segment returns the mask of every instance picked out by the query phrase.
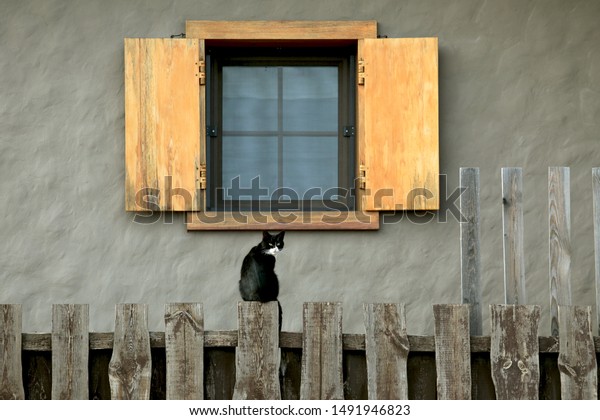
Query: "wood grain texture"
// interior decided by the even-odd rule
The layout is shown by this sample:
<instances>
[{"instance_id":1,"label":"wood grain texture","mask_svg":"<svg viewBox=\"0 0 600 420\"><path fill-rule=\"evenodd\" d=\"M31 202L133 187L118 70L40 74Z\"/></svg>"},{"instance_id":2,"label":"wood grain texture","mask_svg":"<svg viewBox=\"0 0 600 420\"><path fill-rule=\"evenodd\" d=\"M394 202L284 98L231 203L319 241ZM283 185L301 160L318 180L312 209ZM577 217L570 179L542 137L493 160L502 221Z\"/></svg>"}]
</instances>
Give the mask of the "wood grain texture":
<instances>
[{"instance_id":1,"label":"wood grain texture","mask_svg":"<svg viewBox=\"0 0 600 420\"><path fill-rule=\"evenodd\" d=\"M364 304L365 325L366 359L368 383L368 398L372 400L392 400L397 399L404 400L408 399L407 361L410 347L406 330L405 311L405 304Z\"/></svg>"},{"instance_id":2,"label":"wood grain texture","mask_svg":"<svg viewBox=\"0 0 600 420\"><path fill-rule=\"evenodd\" d=\"M238 302L238 345L236 349L236 381L234 390L233 399L252 400L281 400L281 393L279 381L279 362L280 358L279 341L279 311L277 302Z\"/></svg>"},{"instance_id":3,"label":"wood grain texture","mask_svg":"<svg viewBox=\"0 0 600 420\"><path fill-rule=\"evenodd\" d=\"M0 400L23 400L25 396L23 381L21 352L22 344L22 308L20 304L0 304Z\"/></svg>"},{"instance_id":4,"label":"wood grain texture","mask_svg":"<svg viewBox=\"0 0 600 420\"><path fill-rule=\"evenodd\" d=\"M559 306L560 350L558 360L558 367L560 372L561 396L563 400L583 399L594 400L598 399L597 357L595 352L592 331L592 307L563 306Z\"/></svg>"},{"instance_id":5,"label":"wood grain texture","mask_svg":"<svg viewBox=\"0 0 600 420\"><path fill-rule=\"evenodd\" d=\"M523 238L524 234L523 219L523 199L522 168L502 168L501 172L502 182L502 193L503 211L502 215L503 227L504 284L505 286L505 304L526 304L525 271Z\"/></svg>"},{"instance_id":6,"label":"wood grain texture","mask_svg":"<svg viewBox=\"0 0 600 420\"><path fill-rule=\"evenodd\" d=\"M460 225L461 263L461 302L469 305L470 323L470 335L482 335L481 278L481 259L480 236L480 201L479 168L460 168L460 188L464 190L459 199L460 211L462 219Z\"/></svg>"},{"instance_id":7,"label":"wood grain texture","mask_svg":"<svg viewBox=\"0 0 600 420\"><path fill-rule=\"evenodd\" d=\"M253 212L241 212L236 214L227 212L188 212L187 217L187 231L214 230L218 231L233 230L250 230L254 231L271 230L378 230L380 226L379 212L335 212L282 212L281 216L275 212L262 214Z\"/></svg>"},{"instance_id":8,"label":"wood grain texture","mask_svg":"<svg viewBox=\"0 0 600 420\"><path fill-rule=\"evenodd\" d=\"M539 386L540 376L538 331L540 315L540 306L508 305L490 305L492 330L490 356L493 381L496 389L496 397L500 400L534 400L539 398Z\"/></svg>"},{"instance_id":9,"label":"wood grain texture","mask_svg":"<svg viewBox=\"0 0 600 420\"><path fill-rule=\"evenodd\" d=\"M52 400L89 400L89 304L54 304L52 310Z\"/></svg>"},{"instance_id":10,"label":"wood grain texture","mask_svg":"<svg viewBox=\"0 0 600 420\"><path fill-rule=\"evenodd\" d=\"M366 171L366 188L361 195L361 210L435 210L439 208L439 143L438 102L438 38L416 38L412 39L365 39L358 42L358 62L364 62L364 83L357 88L358 164L364 166Z\"/></svg>"},{"instance_id":11,"label":"wood grain texture","mask_svg":"<svg viewBox=\"0 0 600 420\"><path fill-rule=\"evenodd\" d=\"M315 40L330 39L334 40L372 38L377 38L377 22L373 20L369 21L205 21L197 21L186 21L186 37L210 40L215 39L220 40L224 39L237 40Z\"/></svg>"},{"instance_id":12,"label":"wood grain texture","mask_svg":"<svg viewBox=\"0 0 600 420\"><path fill-rule=\"evenodd\" d=\"M145 304L117 304L116 309L116 315L113 351L109 366L109 379L112 399L129 400L149 400L150 390L151 370L152 366L147 312L149 307Z\"/></svg>"},{"instance_id":13,"label":"wood grain texture","mask_svg":"<svg viewBox=\"0 0 600 420\"><path fill-rule=\"evenodd\" d=\"M203 305L199 303L173 303L165 305L165 340L166 362L166 398L170 400L204 400L204 328Z\"/></svg>"},{"instance_id":14,"label":"wood grain texture","mask_svg":"<svg viewBox=\"0 0 600 420\"><path fill-rule=\"evenodd\" d=\"M205 88L199 85L199 65L202 41L191 39L124 39L125 63L125 182L127 211L157 210L190 211L200 209L200 197L198 192L199 166L201 162L200 145L205 135L204 126L200 126L200 115L204 114L204 102L199 102Z\"/></svg>"},{"instance_id":15,"label":"wood grain texture","mask_svg":"<svg viewBox=\"0 0 600 420\"><path fill-rule=\"evenodd\" d=\"M322 400L343 399L344 395L343 389L342 328L342 307L340 303L324 302L312 302L303 304L303 340L300 399Z\"/></svg>"},{"instance_id":16,"label":"wood grain texture","mask_svg":"<svg viewBox=\"0 0 600 420\"><path fill-rule=\"evenodd\" d=\"M593 202L594 233L595 263L595 276L596 298L596 308L600 308L600 167L592 169ZM596 314L597 315L596 322L596 330L600 335L600 310L597 309Z\"/></svg>"},{"instance_id":17,"label":"wood grain texture","mask_svg":"<svg viewBox=\"0 0 600 420\"><path fill-rule=\"evenodd\" d=\"M571 241L570 200L570 172L568 167L550 167L548 171L549 229L549 271L550 289L551 333L554 337L559 335L558 305L571 305L571 256L572 252Z\"/></svg>"},{"instance_id":18,"label":"wood grain texture","mask_svg":"<svg viewBox=\"0 0 600 420\"><path fill-rule=\"evenodd\" d=\"M466 400L471 399L471 365L469 313L469 305L433 305L434 317L435 349L437 380L437 396L439 400Z\"/></svg>"}]
</instances>

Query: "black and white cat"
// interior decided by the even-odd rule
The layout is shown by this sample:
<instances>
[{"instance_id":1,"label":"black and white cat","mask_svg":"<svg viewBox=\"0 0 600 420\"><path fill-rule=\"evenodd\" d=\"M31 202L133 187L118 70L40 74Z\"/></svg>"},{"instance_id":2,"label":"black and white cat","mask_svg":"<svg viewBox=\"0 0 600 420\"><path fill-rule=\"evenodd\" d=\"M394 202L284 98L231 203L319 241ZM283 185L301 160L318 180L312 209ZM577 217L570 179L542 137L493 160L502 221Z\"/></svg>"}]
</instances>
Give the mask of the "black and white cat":
<instances>
[{"instance_id":1,"label":"black and white cat","mask_svg":"<svg viewBox=\"0 0 600 420\"><path fill-rule=\"evenodd\" d=\"M241 296L244 301L257 301L261 302L278 301L279 288L279 283L278 278L274 270L276 260L275 256L284 248L284 231L276 235L272 235L264 230L261 243L253 247L243 260L241 271L241 277L239 283L239 289ZM278 302L279 308L279 327L281 331L282 312L280 303Z\"/></svg>"}]
</instances>

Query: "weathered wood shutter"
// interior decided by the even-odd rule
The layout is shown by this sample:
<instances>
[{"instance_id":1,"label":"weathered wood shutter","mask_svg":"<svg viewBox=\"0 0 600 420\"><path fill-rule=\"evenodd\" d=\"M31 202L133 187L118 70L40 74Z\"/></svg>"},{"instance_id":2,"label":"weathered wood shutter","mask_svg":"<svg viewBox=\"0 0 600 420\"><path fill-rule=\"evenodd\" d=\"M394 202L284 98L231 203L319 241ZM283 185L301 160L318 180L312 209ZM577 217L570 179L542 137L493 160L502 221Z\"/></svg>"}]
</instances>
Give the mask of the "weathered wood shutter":
<instances>
[{"instance_id":1,"label":"weathered wood shutter","mask_svg":"<svg viewBox=\"0 0 600 420\"><path fill-rule=\"evenodd\" d=\"M358 115L359 169L362 210L434 210L439 208L438 50L438 38L416 38L412 39L366 39L358 41Z\"/></svg>"},{"instance_id":2,"label":"weathered wood shutter","mask_svg":"<svg viewBox=\"0 0 600 420\"><path fill-rule=\"evenodd\" d=\"M196 39L124 39L125 60L125 127L126 157L126 211L155 210L192 211L200 208L201 145L204 141L204 106L203 65L204 41Z\"/></svg>"}]
</instances>

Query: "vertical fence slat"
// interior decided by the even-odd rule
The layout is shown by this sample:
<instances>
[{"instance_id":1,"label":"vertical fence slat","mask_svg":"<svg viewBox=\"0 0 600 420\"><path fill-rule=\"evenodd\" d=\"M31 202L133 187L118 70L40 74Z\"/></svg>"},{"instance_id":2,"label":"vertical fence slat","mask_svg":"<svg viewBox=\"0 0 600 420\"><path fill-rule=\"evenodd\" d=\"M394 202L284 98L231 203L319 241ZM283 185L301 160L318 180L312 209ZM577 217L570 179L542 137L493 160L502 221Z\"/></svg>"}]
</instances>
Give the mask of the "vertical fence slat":
<instances>
[{"instance_id":1,"label":"vertical fence slat","mask_svg":"<svg viewBox=\"0 0 600 420\"><path fill-rule=\"evenodd\" d=\"M201 303L172 303L165 305L165 339L166 365L166 398L170 400L204 400L204 328L203 307Z\"/></svg>"},{"instance_id":2,"label":"vertical fence slat","mask_svg":"<svg viewBox=\"0 0 600 420\"><path fill-rule=\"evenodd\" d=\"M523 207L522 198L523 194L522 177L522 168L502 168L502 186L503 208L503 238L505 299L505 304L526 304L526 296L524 266L523 229Z\"/></svg>"},{"instance_id":3,"label":"vertical fence slat","mask_svg":"<svg viewBox=\"0 0 600 420\"><path fill-rule=\"evenodd\" d=\"M278 374L280 353L279 346L279 311L277 302L262 303L258 302L238 302L238 309L239 326L238 331L238 345L236 349L236 381L234 390L233 399L256 400L262 400L266 399L275 400L281 399L280 387Z\"/></svg>"},{"instance_id":4,"label":"vertical fence slat","mask_svg":"<svg viewBox=\"0 0 600 420\"><path fill-rule=\"evenodd\" d=\"M471 365L469 311L469 305L433 305L434 318L436 370L437 374L437 397L441 400L464 400L471 399Z\"/></svg>"},{"instance_id":5,"label":"vertical fence slat","mask_svg":"<svg viewBox=\"0 0 600 420\"><path fill-rule=\"evenodd\" d=\"M89 400L89 306L85 304L53 304L52 309L52 389L51 393L54 400Z\"/></svg>"},{"instance_id":6,"label":"vertical fence slat","mask_svg":"<svg viewBox=\"0 0 600 420\"><path fill-rule=\"evenodd\" d=\"M405 311L405 304L364 304L364 310L366 335L365 335L368 388L368 398L372 400L392 400L397 399L404 400L408 399L407 362L409 350L409 343L406 330Z\"/></svg>"},{"instance_id":7,"label":"vertical fence slat","mask_svg":"<svg viewBox=\"0 0 600 420\"><path fill-rule=\"evenodd\" d=\"M595 261L595 275L596 297L596 305L597 311L596 326L599 336L600 334L600 259L600 167L592 169L593 200L594 226Z\"/></svg>"},{"instance_id":8,"label":"vertical fence slat","mask_svg":"<svg viewBox=\"0 0 600 420\"><path fill-rule=\"evenodd\" d=\"M322 400L335 399L344 399L343 384L342 333L342 308L341 303L323 302L303 303L303 345L300 399L318 399Z\"/></svg>"},{"instance_id":9,"label":"vertical fence slat","mask_svg":"<svg viewBox=\"0 0 600 420\"><path fill-rule=\"evenodd\" d=\"M564 306L559 306L560 333L558 367L559 367L562 399L586 399L597 400L598 396L597 389L597 363L592 331L592 312L591 307Z\"/></svg>"},{"instance_id":10,"label":"vertical fence slat","mask_svg":"<svg viewBox=\"0 0 600 420\"><path fill-rule=\"evenodd\" d=\"M112 399L133 400L149 400L151 379L151 355L147 313L149 307L145 304L117 304L116 309L114 340L112 356L109 365L109 379Z\"/></svg>"},{"instance_id":11,"label":"vertical fence slat","mask_svg":"<svg viewBox=\"0 0 600 420\"><path fill-rule=\"evenodd\" d=\"M492 331L490 357L491 361L492 377L496 390L496 397L500 400L534 400L539 398L539 382L540 378L538 330L540 315L540 306L508 305L490 305Z\"/></svg>"},{"instance_id":12,"label":"vertical fence slat","mask_svg":"<svg viewBox=\"0 0 600 420\"><path fill-rule=\"evenodd\" d=\"M549 226L549 269L551 300L551 333L554 337L559 335L558 305L571 305L571 243L570 234L571 230L570 217L570 173L568 167L549 167L548 172Z\"/></svg>"},{"instance_id":13,"label":"vertical fence slat","mask_svg":"<svg viewBox=\"0 0 600 420\"><path fill-rule=\"evenodd\" d=\"M6 305L2 304L0 307L0 399L5 400L24 400L24 390L22 372L22 360L21 356L22 340L22 308L20 304Z\"/></svg>"},{"instance_id":14,"label":"vertical fence slat","mask_svg":"<svg viewBox=\"0 0 600 420\"><path fill-rule=\"evenodd\" d=\"M471 335L482 335L482 327L481 288L480 237L480 225L479 168L460 168L460 186L464 191L459 198L461 218L460 229L461 257L461 277L462 303L470 305L470 321Z\"/></svg>"}]
</instances>

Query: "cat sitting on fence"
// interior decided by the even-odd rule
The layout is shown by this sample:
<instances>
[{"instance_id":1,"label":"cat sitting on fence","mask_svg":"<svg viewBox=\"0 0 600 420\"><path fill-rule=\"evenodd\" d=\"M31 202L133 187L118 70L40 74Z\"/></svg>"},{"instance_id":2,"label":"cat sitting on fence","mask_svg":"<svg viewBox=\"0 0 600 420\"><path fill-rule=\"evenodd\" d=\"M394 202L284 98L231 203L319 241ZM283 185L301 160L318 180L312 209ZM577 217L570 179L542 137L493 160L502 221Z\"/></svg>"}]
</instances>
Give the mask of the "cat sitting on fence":
<instances>
[{"instance_id":1,"label":"cat sitting on fence","mask_svg":"<svg viewBox=\"0 0 600 420\"><path fill-rule=\"evenodd\" d=\"M275 256L283 249L284 245L283 241L285 232L281 232L276 235L272 235L265 230L262 235L262 241L257 245L253 247L245 257L242 264L241 273L241 277L239 283L239 289L241 296L244 301L255 301L264 302L277 301L279 308L279 330L281 330L282 320L282 312L281 305L278 300L279 288L278 278L274 270L276 260Z\"/></svg>"}]
</instances>

